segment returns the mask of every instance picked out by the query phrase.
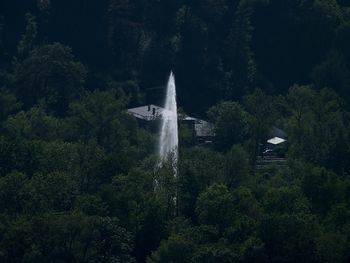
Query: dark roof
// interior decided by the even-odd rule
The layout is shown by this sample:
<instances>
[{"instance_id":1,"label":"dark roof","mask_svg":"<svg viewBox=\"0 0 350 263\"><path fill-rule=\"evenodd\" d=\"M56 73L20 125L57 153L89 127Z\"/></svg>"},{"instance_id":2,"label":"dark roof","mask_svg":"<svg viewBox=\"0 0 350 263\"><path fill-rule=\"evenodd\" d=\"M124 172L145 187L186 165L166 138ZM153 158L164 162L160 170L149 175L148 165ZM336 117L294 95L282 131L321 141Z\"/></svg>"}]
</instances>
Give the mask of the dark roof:
<instances>
[{"instance_id":1,"label":"dark roof","mask_svg":"<svg viewBox=\"0 0 350 263\"><path fill-rule=\"evenodd\" d=\"M147 105L129 109L126 111L131 114L136 118L148 121L151 121L159 119L163 114L169 112L169 111L161 107L151 104L152 105ZM194 127L196 135L196 136L201 137L211 137L215 135L214 129L214 125L204 120L188 116L183 116L181 119L184 121L193 121L194 123Z\"/></svg>"},{"instance_id":2,"label":"dark roof","mask_svg":"<svg viewBox=\"0 0 350 263\"><path fill-rule=\"evenodd\" d=\"M269 138L271 138L278 137L283 139L287 139L287 137L288 137L286 132L281 129L274 126L275 127L272 127L269 133Z\"/></svg>"},{"instance_id":3,"label":"dark roof","mask_svg":"<svg viewBox=\"0 0 350 263\"><path fill-rule=\"evenodd\" d=\"M167 110L161 107L151 104L152 105L147 105L139 107L129 109L126 111L134 115L134 117L145 120L150 121L158 119L163 113L167 111Z\"/></svg>"}]
</instances>

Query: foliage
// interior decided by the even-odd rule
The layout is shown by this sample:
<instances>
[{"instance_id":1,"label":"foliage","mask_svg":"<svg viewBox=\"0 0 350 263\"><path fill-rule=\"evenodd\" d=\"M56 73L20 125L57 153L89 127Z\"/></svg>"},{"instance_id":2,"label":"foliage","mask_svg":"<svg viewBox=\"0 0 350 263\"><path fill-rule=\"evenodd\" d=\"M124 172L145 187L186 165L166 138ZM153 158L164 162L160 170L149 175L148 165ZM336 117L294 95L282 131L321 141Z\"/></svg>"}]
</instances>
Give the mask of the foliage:
<instances>
[{"instance_id":1,"label":"foliage","mask_svg":"<svg viewBox=\"0 0 350 263\"><path fill-rule=\"evenodd\" d=\"M235 102L223 102L215 106L208 110L208 117L215 125L216 142L219 149L225 149L230 148L234 144L241 142L245 139L248 132L248 115L244 110L241 105Z\"/></svg>"},{"instance_id":2,"label":"foliage","mask_svg":"<svg viewBox=\"0 0 350 263\"><path fill-rule=\"evenodd\" d=\"M263 262L350 262L350 97L348 89L350 82L350 1L346 0L181 0L165 1L131 0L72 1L68 0L0 1L0 262L237 262L242 263ZM176 176L170 159L162 165L154 154L158 135L153 129L158 123L146 124L127 113L126 109L146 104L159 104L163 96L164 83L171 69L176 74L177 98L181 116L188 115L209 120L215 127L215 138L196 138L194 128L179 120L179 156ZM277 128L286 132L286 143L274 150L275 155L267 156L267 141Z\"/></svg>"},{"instance_id":3,"label":"foliage","mask_svg":"<svg viewBox=\"0 0 350 263\"><path fill-rule=\"evenodd\" d=\"M24 106L28 108L41 101L46 104L54 111L60 114L64 113L70 101L78 97L84 84L86 76L86 69L81 63L76 61L71 49L59 43L53 43L32 50L27 58L17 65L14 72L14 83L17 96L24 102Z\"/></svg>"}]
</instances>

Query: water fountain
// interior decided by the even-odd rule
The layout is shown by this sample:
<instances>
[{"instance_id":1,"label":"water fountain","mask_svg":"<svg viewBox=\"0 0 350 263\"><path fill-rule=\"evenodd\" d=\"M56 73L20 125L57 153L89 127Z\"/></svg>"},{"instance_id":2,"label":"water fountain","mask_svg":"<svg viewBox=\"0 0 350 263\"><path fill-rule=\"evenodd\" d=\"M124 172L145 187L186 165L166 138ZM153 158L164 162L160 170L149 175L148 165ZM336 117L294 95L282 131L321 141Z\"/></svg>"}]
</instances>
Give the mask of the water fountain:
<instances>
[{"instance_id":1,"label":"water fountain","mask_svg":"<svg viewBox=\"0 0 350 263\"><path fill-rule=\"evenodd\" d=\"M159 147L160 165L167 161L171 161L175 178L177 175L178 147L178 122L177 113L176 92L175 79L173 73L171 72L168 80L165 101L164 109L165 109L162 113L160 135Z\"/></svg>"}]
</instances>

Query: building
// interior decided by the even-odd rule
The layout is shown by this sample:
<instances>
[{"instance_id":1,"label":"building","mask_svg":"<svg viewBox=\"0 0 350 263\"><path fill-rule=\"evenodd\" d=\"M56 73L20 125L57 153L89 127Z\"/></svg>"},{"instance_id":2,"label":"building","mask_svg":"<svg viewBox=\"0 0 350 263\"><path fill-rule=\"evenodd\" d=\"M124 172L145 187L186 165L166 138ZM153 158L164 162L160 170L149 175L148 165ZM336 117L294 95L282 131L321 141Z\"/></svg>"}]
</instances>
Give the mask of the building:
<instances>
[{"instance_id":1,"label":"building","mask_svg":"<svg viewBox=\"0 0 350 263\"><path fill-rule=\"evenodd\" d=\"M180 121L185 124L192 130L194 135L197 142L204 143L210 143L212 142L215 135L214 125L211 123L201 119L187 116L184 117L180 119Z\"/></svg>"},{"instance_id":2,"label":"building","mask_svg":"<svg viewBox=\"0 0 350 263\"><path fill-rule=\"evenodd\" d=\"M287 141L287 135L283 130L276 127L272 127L268 135L268 138L266 142L266 148L264 152L263 153L264 156L273 156L284 157L285 153L285 144Z\"/></svg>"},{"instance_id":3,"label":"building","mask_svg":"<svg viewBox=\"0 0 350 263\"><path fill-rule=\"evenodd\" d=\"M166 112L170 112L169 111L161 107L151 104L147 105L129 109L128 108L127 112L133 115L137 119L141 126L147 127L154 131L156 131L160 121L163 115L170 115ZM193 133L197 142L211 142L215 136L214 129L214 125L204 120L185 115L183 116L179 116L179 122L180 122L188 126Z\"/></svg>"},{"instance_id":4,"label":"building","mask_svg":"<svg viewBox=\"0 0 350 263\"><path fill-rule=\"evenodd\" d=\"M167 110L158 106L151 104L149 105L144 106L128 109L127 112L131 114L136 118L139 120L146 121L154 121L160 118L163 114L163 113L167 111Z\"/></svg>"}]
</instances>

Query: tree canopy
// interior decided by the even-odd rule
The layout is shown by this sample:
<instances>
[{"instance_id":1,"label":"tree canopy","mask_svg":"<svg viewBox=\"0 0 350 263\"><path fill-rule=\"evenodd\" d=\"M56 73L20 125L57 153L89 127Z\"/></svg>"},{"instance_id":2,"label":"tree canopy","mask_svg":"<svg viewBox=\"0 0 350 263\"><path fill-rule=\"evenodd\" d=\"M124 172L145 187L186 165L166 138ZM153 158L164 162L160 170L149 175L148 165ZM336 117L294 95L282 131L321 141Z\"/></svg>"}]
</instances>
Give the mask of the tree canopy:
<instances>
[{"instance_id":1,"label":"tree canopy","mask_svg":"<svg viewBox=\"0 0 350 263\"><path fill-rule=\"evenodd\" d=\"M276 263L313 262L317 263L350 262L350 0L186 0L160 1L142 0L102 0L98 1L68 0L0 1L0 262L31 262L132 263L203 262ZM197 138L194 128L179 119L179 158L176 178L169 162L160 167L156 149L158 135L154 128L158 123L146 124L126 112L128 108L152 104L162 106L166 79L171 69L176 75L179 115L197 117L213 124L215 136L211 138ZM276 129L284 134L285 143L273 147L267 143Z\"/></svg>"}]
</instances>

